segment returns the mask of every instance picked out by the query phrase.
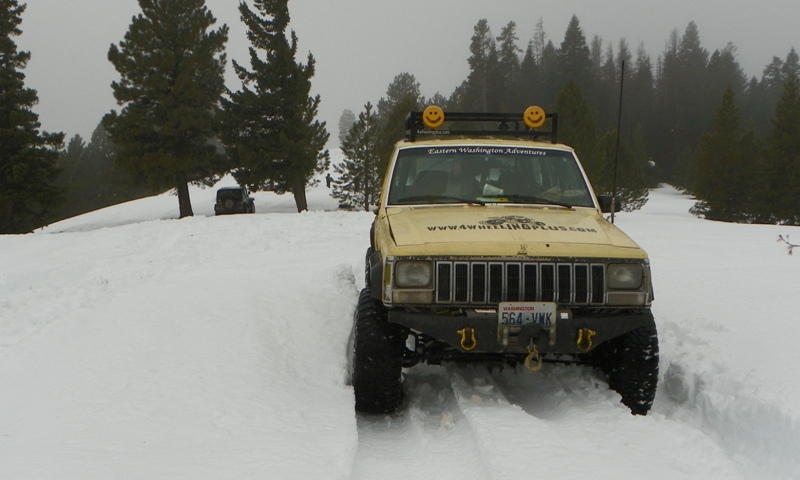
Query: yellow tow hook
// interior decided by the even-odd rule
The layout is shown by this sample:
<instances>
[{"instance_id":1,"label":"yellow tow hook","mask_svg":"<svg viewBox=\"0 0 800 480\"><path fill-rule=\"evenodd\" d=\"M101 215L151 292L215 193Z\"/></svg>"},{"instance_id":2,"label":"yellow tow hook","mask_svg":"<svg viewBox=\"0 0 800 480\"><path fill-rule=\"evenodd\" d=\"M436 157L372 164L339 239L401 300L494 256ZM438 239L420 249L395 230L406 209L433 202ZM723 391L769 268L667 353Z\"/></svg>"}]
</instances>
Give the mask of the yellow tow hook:
<instances>
[{"instance_id":1,"label":"yellow tow hook","mask_svg":"<svg viewBox=\"0 0 800 480\"><path fill-rule=\"evenodd\" d=\"M532 372L538 372L542 368L543 362L542 356L539 354L537 346L532 341L527 349L529 353L524 362L525 368ZM535 364L532 363L534 359L537 360Z\"/></svg>"},{"instance_id":2,"label":"yellow tow hook","mask_svg":"<svg viewBox=\"0 0 800 480\"><path fill-rule=\"evenodd\" d=\"M477 341L474 328L470 327L466 327L456 332L461 336L460 344L462 348L466 351L470 351L474 349L477 345Z\"/></svg>"},{"instance_id":3,"label":"yellow tow hook","mask_svg":"<svg viewBox=\"0 0 800 480\"><path fill-rule=\"evenodd\" d=\"M583 352L588 352L592 348L593 344L592 338L596 335L596 332L587 328L580 328L577 333L577 340L576 344L579 349Z\"/></svg>"}]
</instances>

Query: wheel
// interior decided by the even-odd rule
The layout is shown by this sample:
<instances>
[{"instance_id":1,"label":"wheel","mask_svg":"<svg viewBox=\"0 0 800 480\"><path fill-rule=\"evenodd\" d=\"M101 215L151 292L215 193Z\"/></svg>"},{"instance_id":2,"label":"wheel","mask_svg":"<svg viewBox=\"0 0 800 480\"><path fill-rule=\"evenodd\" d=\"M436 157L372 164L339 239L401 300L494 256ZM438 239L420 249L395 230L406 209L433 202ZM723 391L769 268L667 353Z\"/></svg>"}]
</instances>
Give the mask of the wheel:
<instances>
[{"instance_id":1,"label":"wheel","mask_svg":"<svg viewBox=\"0 0 800 480\"><path fill-rule=\"evenodd\" d=\"M595 356L600 367L607 377L610 388L616 391L621 395L623 403L636 415L646 415L652 406L656 391L658 378L659 352L656 325L637 328L598 347Z\"/></svg>"},{"instance_id":2,"label":"wheel","mask_svg":"<svg viewBox=\"0 0 800 480\"><path fill-rule=\"evenodd\" d=\"M227 199L224 201L224 205L226 209L232 209L234 205L234 201L231 199Z\"/></svg>"},{"instance_id":3,"label":"wheel","mask_svg":"<svg viewBox=\"0 0 800 480\"><path fill-rule=\"evenodd\" d=\"M355 393L355 409L360 412L369 413L392 413L398 408L403 398L401 377L403 353L405 348L404 327L388 323L385 307L372 298L369 288L364 288L360 294L355 316L355 322L353 346L353 362L352 381Z\"/></svg>"}]
</instances>

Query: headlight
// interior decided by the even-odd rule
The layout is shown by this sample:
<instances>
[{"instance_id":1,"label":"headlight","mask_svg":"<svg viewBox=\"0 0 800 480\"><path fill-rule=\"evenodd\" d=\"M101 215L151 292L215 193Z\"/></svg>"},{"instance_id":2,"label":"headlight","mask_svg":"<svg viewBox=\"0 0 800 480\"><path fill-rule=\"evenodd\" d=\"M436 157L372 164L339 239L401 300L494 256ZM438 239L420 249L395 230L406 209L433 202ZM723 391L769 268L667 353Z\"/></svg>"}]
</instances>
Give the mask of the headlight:
<instances>
[{"instance_id":1,"label":"headlight","mask_svg":"<svg viewBox=\"0 0 800 480\"><path fill-rule=\"evenodd\" d=\"M426 287L431 285L432 281L432 267L430 262L424 261L399 261L395 267L395 282L398 287Z\"/></svg>"},{"instance_id":2,"label":"headlight","mask_svg":"<svg viewBox=\"0 0 800 480\"><path fill-rule=\"evenodd\" d=\"M608 287L611 289L617 289L634 290L640 288L642 284L643 274L642 266L638 264L613 264L608 266Z\"/></svg>"}]
</instances>

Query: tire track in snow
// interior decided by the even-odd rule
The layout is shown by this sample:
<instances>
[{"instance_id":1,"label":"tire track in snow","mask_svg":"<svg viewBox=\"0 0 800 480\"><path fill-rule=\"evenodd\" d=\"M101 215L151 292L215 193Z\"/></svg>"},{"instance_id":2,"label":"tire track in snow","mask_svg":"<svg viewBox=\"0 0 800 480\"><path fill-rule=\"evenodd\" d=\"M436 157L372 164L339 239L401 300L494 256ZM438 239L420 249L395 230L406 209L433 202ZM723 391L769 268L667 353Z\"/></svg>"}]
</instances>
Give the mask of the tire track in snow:
<instances>
[{"instance_id":1,"label":"tire track in snow","mask_svg":"<svg viewBox=\"0 0 800 480\"><path fill-rule=\"evenodd\" d=\"M425 478L471 480L482 480L492 478L483 463L479 446L461 412L449 383L447 371L443 368L421 365L404 371L406 399L400 410L394 415L357 415L359 443L351 480L371 480L377 478L384 480L418 478L420 472L425 472Z\"/></svg>"},{"instance_id":2,"label":"tire track in snow","mask_svg":"<svg viewBox=\"0 0 800 480\"><path fill-rule=\"evenodd\" d=\"M646 478L650 480L694 479L795 478L797 461L788 459L797 449L797 423L773 424L781 419L768 404L730 402L719 410L709 394L693 391L682 405L670 398L669 388L662 380L654 409L647 417L633 416L599 375L586 366L546 364L539 374L511 368L491 372L483 366L454 367L418 366L404 371L406 402L395 415L358 417L359 444L351 478L357 480L375 478L404 480L425 471L428 478L471 480L540 477L567 479L604 478ZM760 415L769 421L762 432L736 432L738 416ZM747 441L766 441L765 447L757 450L763 457L757 465L751 457L733 450L727 443L738 446ZM779 432L778 438L763 440L760 433ZM779 449L771 448L783 441Z\"/></svg>"},{"instance_id":3,"label":"tire track in snow","mask_svg":"<svg viewBox=\"0 0 800 480\"><path fill-rule=\"evenodd\" d=\"M619 402L620 398L588 368L571 365L546 365L542 371L535 374L509 368L493 374L477 366L462 370L452 369L451 385L460 410L470 426L492 479L539 477L570 479L595 478L600 471L602 478L624 478L673 479L678 471L680 478L709 479L730 479L748 478L714 441L701 430L679 422L668 421L663 415L653 413L645 417L634 416ZM651 467L645 472L641 471L642 464Z\"/></svg>"},{"instance_id":4,"label":"tire track in snow","mask_svg":"<svg viewBox=\"0 0 800 480\"><path fill-rule=\"evenodd\" d=\"M666 369L662 386L664 410L668 418L688 424L705 431L736 461L743 466L748 478L779 479L800 479L800 459L797 454L800 449L800 419L794 418L773 400L766 398L746 385L726 377L724 371L713 377L706 373L693 373L691 368L679 362L672 362Z\"/></svg>"}]
</instances>

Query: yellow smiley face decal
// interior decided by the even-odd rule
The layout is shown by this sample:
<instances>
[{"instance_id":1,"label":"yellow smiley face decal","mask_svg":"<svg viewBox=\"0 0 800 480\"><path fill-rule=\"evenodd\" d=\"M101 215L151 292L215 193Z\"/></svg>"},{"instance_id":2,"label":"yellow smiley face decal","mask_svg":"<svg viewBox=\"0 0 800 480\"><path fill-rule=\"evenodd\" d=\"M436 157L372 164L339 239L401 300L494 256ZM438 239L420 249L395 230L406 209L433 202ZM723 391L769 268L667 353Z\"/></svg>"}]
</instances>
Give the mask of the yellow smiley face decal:
<instances>
[{"instance_id":1,"label":"yellow smiley face decal","mask_svg":"<svg viewBox=\"0 0 800 480\"><path fill-rule=\"evenodd\" d=\"M541 107L535 106L529 106L525 111L523 115L523 119L526 125L531 128L537 128L543 125L546 119L546 115L544 111Z\"/></svg>"},{"instance_id":2,"label":"yellow smiley face decal","mask_svg":"<svg viewBox=\"0 0 800 480\"><path fill-rule=\"evenodd\" d=\"M433 105L429 106L423 111L422 118L424 125L429 128L437 128L443 124L445 117L443 110L437 106Z\"/></svg>"}]
</instances>

